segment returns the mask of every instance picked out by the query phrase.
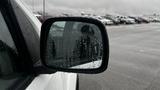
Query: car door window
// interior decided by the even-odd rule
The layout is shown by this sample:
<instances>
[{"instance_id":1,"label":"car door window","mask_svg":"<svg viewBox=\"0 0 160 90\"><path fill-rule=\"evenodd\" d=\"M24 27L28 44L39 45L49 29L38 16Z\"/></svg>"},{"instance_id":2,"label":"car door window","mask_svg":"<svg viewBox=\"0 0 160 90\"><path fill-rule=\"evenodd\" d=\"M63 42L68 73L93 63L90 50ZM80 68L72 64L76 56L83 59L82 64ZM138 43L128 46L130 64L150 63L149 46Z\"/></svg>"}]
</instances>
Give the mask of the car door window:
<instances>
[{"instance_id":1,"label":"car door window","mask_svg":"<svg viewBox=\"0 0 160 90\"><path fill-rule=\"evenodd\" d=\"M33 23L33 22L27 15L25 11L26 10L22 10L22 6L21 8L14 0L11 0L12 7L15 9L13 9L16 16L17 20L19 24L23 35L27 46L32 60L33 62L34 63L35 63L40 60L40 50L39 39L38 32L36 32L37 29L36 28Z\"/></svg>"},{"instance_id":2,"label":"car door window","mask_svg":"<svg viewBox=\"0 0 160 90\"><path fill-rule=\"evenodd\" d=\"M13 75L11 74L15 73L15 70L16 68L14 64L15 64L14 61L16 59L18 52L17 54L17 50L12 38L6 23L5 22L5 21L2 15L1 10L0 13L0 88L1 90L5 90L9 88L14 82L17 79L3 79L3 76Z\"/></svg>"}]
</instances>

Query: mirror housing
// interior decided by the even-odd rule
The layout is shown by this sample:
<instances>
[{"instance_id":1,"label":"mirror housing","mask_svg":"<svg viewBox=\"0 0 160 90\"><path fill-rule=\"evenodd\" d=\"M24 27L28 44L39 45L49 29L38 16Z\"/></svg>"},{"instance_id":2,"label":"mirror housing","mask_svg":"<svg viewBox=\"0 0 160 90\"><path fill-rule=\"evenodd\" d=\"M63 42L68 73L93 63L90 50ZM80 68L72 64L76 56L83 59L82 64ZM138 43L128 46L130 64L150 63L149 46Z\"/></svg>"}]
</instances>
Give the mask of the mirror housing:
<instances>
[{"instance_id":1,"label":"mirror housing","mask_svg":"<svg viewBox=\"0 0 160 90\"><path fill-rule=\"evenodd\" d=\"M41 60L43 65L48 68L53 70L66 72L81 73L93 74L100 73L106 70L108 65L109 55L109 42L107 32L105 27L101 22L97 20L92 18L80 17L58 17L54 18L51 18L46 20L43 24L41 30L40 47ZM56 47L53 48L53 46L51 49L53 52L45 53L49 51L48 40L50 35L55 36L59 35L60 36L64 36L62 35L57 33L53 33L52 35L51 31L55 31L54 30L59 28L59 31L61 32L64 30L60 30L61 27L59 27L54 23L58 23L56 22L60 22L61 25L63 21L64 22L70 22L74 23L76 22L85 23L85 24L93 26L93 25L97 27L100 34L101 38L102 50L100 51L102 54L101 60L102 59L100 66L99 64L99 67L93 68L84 68L81 66L82 68L72 68L73 64L74 66L76 62L72 62L72 65L67 63L71 63L71 62L67 62L66 58L61 58L58 62L59 63L57 63L54 62L57 62L55 59L55 58L48 59L46 58L48 55L49 54L53 55L55 53L52 53L56 50ZM56 64L51 64L50 63L50 62L51 60L53 61L51 62ZM62 51L61 49L62 53L64 53L63 49ZM99 56L95 56L96 59ZM67 65L64 65L64 61L65 63ZM71 58L74 59L78 59L76 58ZM89 61L88 59L84 59ZM54 40L50 40L53 41L54 43ZM79 60L83 61L80 59L79 59ZM66 49L68 48L63 48ZM60 61L61 59L61 62L59 62ZM79 29L78 27L77 29ZM69 28L68 30L70 30ZM72 38L74 38L73 36ZM56 42L55 44L57 44ZM72 44L70 45L72 46ZM70 47L72 48L74 47ZM58 45L59 47L59 44Z\"/></svg>"}]
</instances>

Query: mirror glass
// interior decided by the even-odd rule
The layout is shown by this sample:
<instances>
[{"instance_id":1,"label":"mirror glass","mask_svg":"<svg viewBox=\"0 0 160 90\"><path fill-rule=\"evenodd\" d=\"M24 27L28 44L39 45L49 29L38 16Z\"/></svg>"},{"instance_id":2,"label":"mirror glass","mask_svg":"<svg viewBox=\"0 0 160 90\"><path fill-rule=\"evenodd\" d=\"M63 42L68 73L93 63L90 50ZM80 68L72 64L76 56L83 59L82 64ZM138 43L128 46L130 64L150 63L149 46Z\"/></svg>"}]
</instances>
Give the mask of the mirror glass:
<instances>
[{"instance_id":1,"label":"mirror glass","mask_svg":"<svg viewBox=\"0 0 160 90\"><path fill-rule=\"evenodd\" d=\"M45 63L49 66L57 68L70 69L95 69L100 67L102 63L103 48L101 32L98 26L94 24L82 22L70 21L57 21L52 24L50 28L47 40L45 54Z\"/></svg>"}]
</instances>

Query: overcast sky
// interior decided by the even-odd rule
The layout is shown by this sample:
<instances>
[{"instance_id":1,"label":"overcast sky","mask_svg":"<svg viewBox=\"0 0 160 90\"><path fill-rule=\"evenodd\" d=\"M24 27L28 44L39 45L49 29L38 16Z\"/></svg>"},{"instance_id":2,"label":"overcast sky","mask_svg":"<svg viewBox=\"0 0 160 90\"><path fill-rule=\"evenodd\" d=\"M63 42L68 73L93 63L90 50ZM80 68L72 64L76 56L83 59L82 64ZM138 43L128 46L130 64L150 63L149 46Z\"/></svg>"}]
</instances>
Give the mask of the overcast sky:
<instances>
[{"instance_id":1,"label":"overcast sky","mask_svg":"<svg viewBox=\"0 0 160 90\"><path fill-rule=\"evenodd\" d=\"M81 13L79 12L93 13L101 15L108 13L113 14L130 15L138 15L147 14L160 13L160 0L46 0L46 8L47 12L54 13L54 14L61 13ZM39 11L42 10L42 0L21 0L25 2L31 9L35 11Z\"/></svg>"}]
</instances>

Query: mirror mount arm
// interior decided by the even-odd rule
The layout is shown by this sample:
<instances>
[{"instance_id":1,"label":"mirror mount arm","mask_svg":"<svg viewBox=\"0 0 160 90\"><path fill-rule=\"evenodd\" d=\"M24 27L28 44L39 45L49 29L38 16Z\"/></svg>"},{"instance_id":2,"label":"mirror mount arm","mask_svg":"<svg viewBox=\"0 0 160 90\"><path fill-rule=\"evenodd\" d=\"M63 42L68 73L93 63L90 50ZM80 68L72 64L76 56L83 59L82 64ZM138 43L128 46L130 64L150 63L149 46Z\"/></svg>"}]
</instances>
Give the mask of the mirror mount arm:
<instances>
[{"instance_id":1,"label":"mirror mount arm","mask_svg":"<svg viewBox=\"0 0 160 90\"><path fill-rule=\"evenodd\" d=\"M56 70L50 69L44 66L36 66L38 67L34 67L34 70L36 75L43 74L51 74L57 72Z\"/></svg>"}]
</instances>

